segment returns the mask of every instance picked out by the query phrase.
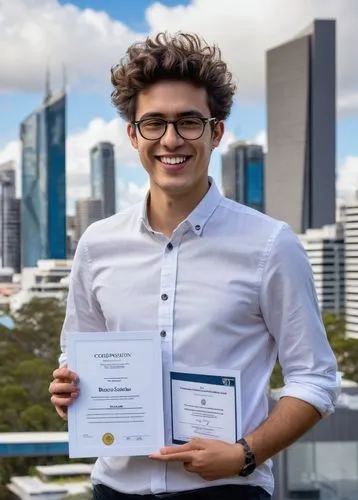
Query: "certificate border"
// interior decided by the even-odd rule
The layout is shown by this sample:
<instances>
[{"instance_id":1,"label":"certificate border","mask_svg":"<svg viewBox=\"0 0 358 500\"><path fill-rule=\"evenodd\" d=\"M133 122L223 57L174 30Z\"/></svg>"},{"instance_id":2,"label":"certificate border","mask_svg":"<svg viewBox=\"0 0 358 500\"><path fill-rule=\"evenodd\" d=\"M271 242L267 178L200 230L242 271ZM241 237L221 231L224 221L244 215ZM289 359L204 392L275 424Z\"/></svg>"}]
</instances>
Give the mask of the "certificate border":
<instances>
[{"instance_id":1,"label":"certificate border","mask_svg":"<svg viewBox=\"0 0 358 500\"><path fill-rule=\"evenodd\" d=\"M235 420L236 424L235 429L235 442L238 442L238 434L241 434L241 418L238 419L239 414L238 409L238 391L241 395L240 386L240 373L232 370L204 369L185 369L177 367L173 367L169 370L170 386L171 423L171 435L172 443L180 445L188 442L182 440L174 439L173 407L173 389L172 380L178 380L207 383L205 384L222 385L224 388L223 379L235 380L234 388L235 388L234 398L235 402Z\"/></svg>"},{"instance_id":2,"label":"certificate border","mask_svg":"<svg viewBox=\"0 0 358 500\"><path fill-rule=\"evenodd\" d=\"M76 351L78 348L78 344L90 342L143 341L149 342L154 355L154 359L153 368L161 388L163 387L161 340L158 331L147 331L145 332L137 331L123 332L67 332L67 340L68 368L76 372L77 365L76 360ZM86 449L80 444L78 444L77 437L76 401L68 409L69 453L69 458L95 458L105 456L144 456L149 454L155 452L164 445L164 417L163 412L155 412L154 418L156 435L161 439L153 445L122 447L121 449L104 446L98 444ZM155 400L154 408L163 408L163 390L152 393ZM90 451L94 449L96 453Z\"/></svg>"}]
</instances>

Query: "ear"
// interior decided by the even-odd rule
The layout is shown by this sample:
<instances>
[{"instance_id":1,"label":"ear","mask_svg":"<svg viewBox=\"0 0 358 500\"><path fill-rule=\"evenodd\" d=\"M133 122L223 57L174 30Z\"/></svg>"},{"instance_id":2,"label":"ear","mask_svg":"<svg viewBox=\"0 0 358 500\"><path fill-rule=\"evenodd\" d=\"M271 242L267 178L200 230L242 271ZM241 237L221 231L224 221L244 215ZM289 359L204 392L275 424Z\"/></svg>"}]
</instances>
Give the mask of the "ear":
<instances>
[{"instance_id":1,"label":"ear","mask_svg":"<svg viewBox=\"0 0 358 500\"><path fill-rule=\"evenodd\" d=\"M136 149L138 149L138 141L136 131L136 129L134 125L130 123L128 123L127 126L127 134L133 147Z\"/></svg>"},{"instance_id":2,"label":"ear","mask_svg":"<svg viewBox=\"0 0 358 500\"><path fill-rule=\"evenodd\" d=\"M225 128L224 122L225 121L221 120L215 125L212 136L212 147L213 149L219 146L219 145L224 134Z\"/></svg>"}]
</instances>

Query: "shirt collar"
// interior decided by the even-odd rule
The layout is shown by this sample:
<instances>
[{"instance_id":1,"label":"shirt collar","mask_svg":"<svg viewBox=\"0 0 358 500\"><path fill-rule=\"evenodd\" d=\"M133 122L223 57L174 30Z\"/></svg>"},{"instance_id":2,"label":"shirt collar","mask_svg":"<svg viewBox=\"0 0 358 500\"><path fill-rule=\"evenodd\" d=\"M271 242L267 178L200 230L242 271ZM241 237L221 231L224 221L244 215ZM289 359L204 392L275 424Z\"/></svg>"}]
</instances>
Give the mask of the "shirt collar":
<instances>
[{"instance_id":1,"label":"shirt collar","mask_svg":"<svg viewBox=\"0 0 358 500\"><path fill-rule=\"evenodd\" d=\"M219 204L222 198L222 196L219 191L213 178L209 176L209 182L210 186L205 196L188 216L181 224L185 224L189 226L196 235L201 236L206 223ZM138 230L154 232L153 231L150 226L147 215L147 208L149 193L148 191L142 203L140 204L140 208L138 220Z\"/></svg>"}]
</instances>

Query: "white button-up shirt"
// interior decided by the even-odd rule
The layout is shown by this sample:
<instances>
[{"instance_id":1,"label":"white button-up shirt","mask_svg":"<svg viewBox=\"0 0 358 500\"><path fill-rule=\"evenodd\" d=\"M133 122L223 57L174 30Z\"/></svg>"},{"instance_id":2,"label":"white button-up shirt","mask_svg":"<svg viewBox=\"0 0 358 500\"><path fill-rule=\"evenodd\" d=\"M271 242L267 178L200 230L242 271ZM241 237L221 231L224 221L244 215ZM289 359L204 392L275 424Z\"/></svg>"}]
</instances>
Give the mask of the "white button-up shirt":
<instances>
[{"instance_id":1,"label":"white button-up shirt","mask_svg":"<svg viewBox=\"0 0 358 500\"><path fill-rule=\"evenodd\" d=\"M170 238L152 230L147 220L146 201L90 226L79 242L71 275L66 317L61 336L62 353L59 364L66 364L66 331L86 332L149 331L156 330L161 337L163 361L183 367L221 368L241 371L241 414L243 437L259 426L268 415L267 386L273 367L278 355L285 379L282 396L291 396L308 402L325 414L333 411L337 393L336 362L323 328L310 265L298 238L286 224L223 197L212 180L208 193L187 218L175 230ZM198 475L186 471L181 464L156 462L146 457L111 457L98 459L93 472L93 483L101 483L122 492L140 494L181 491L223 484L246 484L260 486L272 494L273 482L270 460L260 466L248 478L234 477L208 483Z\"/></svg>"}]
</instances>

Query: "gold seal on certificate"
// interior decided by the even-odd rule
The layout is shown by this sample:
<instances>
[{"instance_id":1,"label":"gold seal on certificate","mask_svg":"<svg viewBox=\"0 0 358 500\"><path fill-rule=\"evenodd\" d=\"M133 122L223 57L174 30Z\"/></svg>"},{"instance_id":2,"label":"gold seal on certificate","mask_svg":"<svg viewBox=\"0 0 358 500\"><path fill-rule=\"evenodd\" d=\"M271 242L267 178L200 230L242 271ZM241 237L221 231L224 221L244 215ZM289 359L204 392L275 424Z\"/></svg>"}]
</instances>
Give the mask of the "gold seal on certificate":
<instances>
[{"instance_id":1,"label":"gold seal on certificate","mask_svg":"<svg viewBox=\"0 0 358 500\"><path fill-rule=\"evenodd\" d=\"M109 446L113 444L114 440L114 435L111 433L106 433L102 436L102 440L105 445Z\"/></svg>"}]
</instances>

